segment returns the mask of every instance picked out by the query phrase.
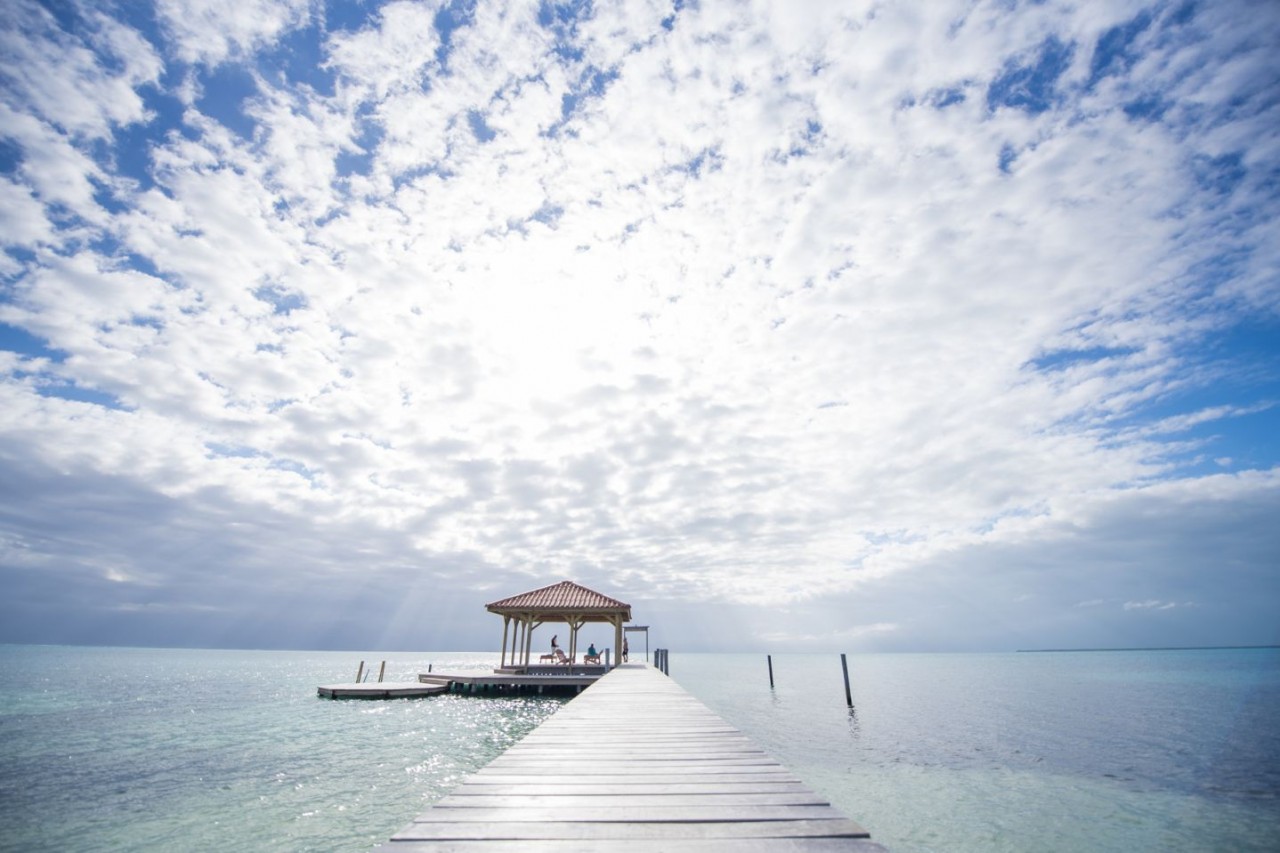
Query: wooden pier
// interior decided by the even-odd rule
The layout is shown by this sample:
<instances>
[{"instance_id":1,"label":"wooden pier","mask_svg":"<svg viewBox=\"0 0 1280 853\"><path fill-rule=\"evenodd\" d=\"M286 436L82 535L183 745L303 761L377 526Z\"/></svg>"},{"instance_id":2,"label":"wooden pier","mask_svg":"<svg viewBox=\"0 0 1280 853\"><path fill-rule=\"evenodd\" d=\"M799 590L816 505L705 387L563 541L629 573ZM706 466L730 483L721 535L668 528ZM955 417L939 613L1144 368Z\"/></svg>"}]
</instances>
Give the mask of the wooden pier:
<instances>
[{"instance_id":1,"label":"wooden pier","mask_svg":"<svg viewBox=\"0 0 1280 853\"><path fill-rule=\"evenodd\" d=\"M519 851L523 853L582 851L712 851L850 851L884 853L884 848L868 840L868 832L834 808L735 729L654 668L638 663L615 668L497 759L472 776L391 839L390 853L425 853L429 851Z\"/></svg>"}]
</instances>

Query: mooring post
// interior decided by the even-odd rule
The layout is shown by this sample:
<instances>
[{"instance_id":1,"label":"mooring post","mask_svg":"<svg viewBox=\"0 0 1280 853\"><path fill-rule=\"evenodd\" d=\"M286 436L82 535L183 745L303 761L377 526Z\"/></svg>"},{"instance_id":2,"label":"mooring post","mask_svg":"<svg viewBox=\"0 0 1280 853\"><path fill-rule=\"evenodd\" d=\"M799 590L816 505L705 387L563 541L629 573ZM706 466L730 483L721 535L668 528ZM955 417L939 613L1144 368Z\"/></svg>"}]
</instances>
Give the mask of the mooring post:
<instances>
[{"instance_id":1,"label":"mooring post","mask_svg":"<svg viewBox=\"0 0 1280 853\"><path fill-rule=\"evenodd\" d=\"M358 669L357 675L355 679L356 683L360 683L363 672L364 661L361 659Z\"/></svg>"},{"instance_id":2,"label":"mooring post","mask_svg":"<svg viewBox=\"0 0 1280 853\"><path fill-rule=\"evenodd\" d=\"M384 659L381 663L378 680L378 683L382 683L385 671L386 662Z\"/></svg>"},{"instance_id":3,"label":"mooring post","mask_svg":"<svg viewBox=\"0 0 1280 853\"><path fill-rule=\"evenodd\" d=\"M853 707L846 656L846 653L841 653L841 660L847 704L851 708Z\"/></svg>"},{"instance_id":4,"label":"mooring post","mask_svg":"<svg viewBox=\"0 0 1280 853\"><path fill-rule=\"evenodd\" d=\"M770 689L773 690L774 688L774 677L771 658L771 655L767 655L769 677L770 685Z\"/></svg>"}]
</instances>

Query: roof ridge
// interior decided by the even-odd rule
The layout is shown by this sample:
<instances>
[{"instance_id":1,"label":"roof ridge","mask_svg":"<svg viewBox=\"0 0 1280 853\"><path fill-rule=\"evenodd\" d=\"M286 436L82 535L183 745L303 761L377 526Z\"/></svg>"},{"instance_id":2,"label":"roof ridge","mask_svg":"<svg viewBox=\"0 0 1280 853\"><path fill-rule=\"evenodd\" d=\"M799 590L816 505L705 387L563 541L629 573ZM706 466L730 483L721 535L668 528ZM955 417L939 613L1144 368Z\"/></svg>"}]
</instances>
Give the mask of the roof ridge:
<instances>
[{"instance_id":1,"label":"roof ridge","mask_svg":"<svg viewBox=\"0 0 1280 853\"><path fill-rule=\"evenodd\" d=\"M612 610L621 609L630 610L630 605L571 580L565 580L494 601L485 606L490 610L528 609L557 610Z\"/></svg>"}]
</instances>

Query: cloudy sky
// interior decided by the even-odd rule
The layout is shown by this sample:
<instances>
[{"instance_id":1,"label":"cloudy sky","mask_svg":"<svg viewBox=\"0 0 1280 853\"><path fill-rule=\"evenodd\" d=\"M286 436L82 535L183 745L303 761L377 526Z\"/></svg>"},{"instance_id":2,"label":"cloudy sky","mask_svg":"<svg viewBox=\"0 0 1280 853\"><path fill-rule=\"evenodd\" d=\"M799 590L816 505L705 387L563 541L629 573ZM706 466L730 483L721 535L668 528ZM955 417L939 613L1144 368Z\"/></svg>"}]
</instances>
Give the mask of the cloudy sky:
<instances>
[{"instance_id":1,"label":"cloudy sky","mask_svg":"<svg viewBox=\"0 0 1280 853\"><path fill-rule=\"evenodd\" d=\"M0 25L0 641L400 650L496 649L502 628L484 602L568 578L629 601L657 644L680 650L941 650L1280 643L1280 7L1273 2L794 2L413 2L6 0Z\"/></svg>"}]
</instances>

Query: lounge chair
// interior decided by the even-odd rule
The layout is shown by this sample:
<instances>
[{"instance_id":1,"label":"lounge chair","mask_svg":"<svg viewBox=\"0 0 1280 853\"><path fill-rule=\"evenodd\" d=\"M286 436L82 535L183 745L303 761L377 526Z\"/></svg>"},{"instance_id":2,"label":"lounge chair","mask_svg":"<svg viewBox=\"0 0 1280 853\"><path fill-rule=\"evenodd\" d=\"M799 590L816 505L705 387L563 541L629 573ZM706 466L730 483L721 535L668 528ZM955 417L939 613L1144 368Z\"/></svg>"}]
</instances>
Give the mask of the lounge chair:
<instances>
[{"instance_id":1,"label":"lounge chair","mask_svg":"<svg viewBox=\"0 0 1280 853\"><path fill-rule=\"evenodd\" d=\"M601 664L601 655L598 654L594 655L588 655L590 654L584 656L584 664Z\"/></svg>"}]
</instances>

